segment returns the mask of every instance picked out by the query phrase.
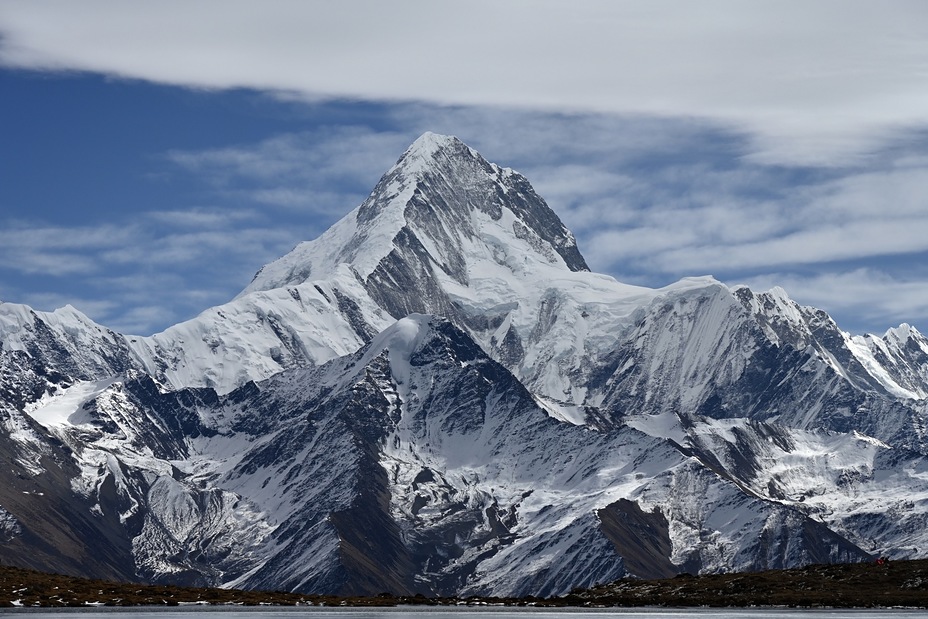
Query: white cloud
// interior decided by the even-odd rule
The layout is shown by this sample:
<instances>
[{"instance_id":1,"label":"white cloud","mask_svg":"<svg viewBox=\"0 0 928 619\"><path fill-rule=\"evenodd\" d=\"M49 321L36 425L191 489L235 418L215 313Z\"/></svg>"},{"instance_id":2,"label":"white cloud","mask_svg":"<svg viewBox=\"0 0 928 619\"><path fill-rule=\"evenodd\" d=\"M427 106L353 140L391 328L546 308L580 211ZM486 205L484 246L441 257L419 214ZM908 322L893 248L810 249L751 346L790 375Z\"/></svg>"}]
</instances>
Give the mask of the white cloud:
<instances>
[{"instance_id":1,"label":"white cloud","mask_svg":"<svg viewBox=\"0 0 928 619\"><path fill-rule=\"evenodd\" d=\"M34 225L13 221L6 224L0 232L0 248L9 253L24 250L48 249L56 251L85 249L118 245L125 243L134 233L133 229L115 225L85 226L71 227L39 224Z\"/></svg>"},{"instance_id":2,"label":"white cloud","mask_svg":"<svg viewBox=\"0 0 928 619\"><path fill-rule=\"evenodd\" d=\"M29 226L21 222L6 222L0 233L0 263L3 269L33 275L71 276L91 274L98 269L98 262L87 252L102 249L118 247L130 242L137 230L130 226L124 227L111 225L67 227L41 224Z\"/></svg>"},{"instance_id":3,"label":"white cloud","mask_svg":"<svg viewBox=\"0 0 928 619\"><path fill-rule=\"evenodd\" d=\"M137 334L142 335L151 333L152 325L169 324L177 319L176 312L162 305L150 305L140 304L129 308L106 322L106 326L119 333L128 334Z\"/></svg>"},{"instance_id":4,"label":"white cloud","mask_svg":"<svg viewBox=\"0 0 928 619\"><path fill-rule=\"evenodd\" d=\"M206 286L202 281L194 282L182 273L160 270L141 278L133 275L119 276L106 275L88 280L88 285L94 289L108 291L111 303L98 308L91 304L86 305L83 299L69 302L83 311L96 321L118 332L128 334L149 334L164 327L195 316L205 308L227 302L229 297L228 289L218 281Z\"/></svg>"},{"instance_id":5,"label":"white cloud","mask_svg":"<svg viewBox=\"0 0 928 619\"><path fill-rule=\"evenodd\" d=\"M140 223L119 222L70 228L46 225L3 222L0 238L0 271L3 275L3 299L20 301L45 311L70 303L105 326L128 333L145 333L195 315L208 306L226 302L242 288L261 265L283 254L302 238L288 223L262 217L247 209L239 211L200 208L187 211L169 210L127 215ZM42 291L37 279L54 288L55 292Z\"/></svg>"},{"instance_id":6,"label":"white cloud","mask_svg":"<svg viewBox=\"0 0 928 619\"><path fill-rule=\"evenodd\" d=\"M559 166L545 162L535 167L529 157L526 172L535 186L578 237L581 248L592 268L656 285L684 275L711 273L723 277L751 270L758 272L802 267L823 269L828 263L897 258L896 269L904 270L908 256L928 251L928 162L925 157L887 152L873 156L870 167L820 171L762 166L722 152L708 155L684 151L676 158L664 159L659 148L652 151L645 145L629 149L620 145L610 153L594 148L595 157L564 158ZM575 134L571 149L584 142ZM711 141L711 131L703 137Z\"/></svg>"},{"instance_id":7,"label":"white cloud","mask_svg":"<svg viewBox=\"0 0 928 619\"><path fill-rule=\"evenodd\" d=\"M256 211L245 209L221 209L200 207L181 210L177 209L172 210L148 211L143 214L144 219L174 228L186 229L209 228L224 228L234 224L239 224L260 219L261 215Z\"/></svg>"},{"instance_id":8,"label":"white cloud","mask_svg":"<svg viewBox=\"0 0 928 619\"><path fill-rule=\"evenodd\" d=\"M733 264L743 268L775 268L779 265L811 264L928 252L928 196L923 192L928 183L928 167L903 169L891 169L850 173L837 179L801 188L785 194L782 202L772 208L779 208L778 219L760 225L764 220L759 204L747 204L748 217L739 219L737 210L731 209L731 220L739 227L756 232L752 237L735 243L724 234L707 238L703 243L682 246L660 257L658 261L666 270L678 270L687 265L698 265L707 270L730 269ZM683 225L687 222L673 219Z\"/></svg>"},{"instance_id":9,"label":"white cloud","mask_svg":"<svg viewBox=\"0 0 928 619\"><path fill-rule=\"evenodd\" d=\"M23 273L54 276L85 275L106 271L115 265L124 264L147 266L167 264L180 264L213 258L219 251L227 257L249 258L266 253L268 246L277 248L292 242L293 232L264 221L243 227L242 222L254 219L255 214L248 211L193 209L189 211L155 211L144 214L143 218L161 227L130 223L87 225L72 228L39 224L29 226L20 222L9 224L0 234L0 260L4 269Z\"/></svg>"},{"instance_id":10,"label":"white cloud","mask_svg":"<svg viewBox=\"0 0 928 619\"><path fill-rule=\"evenodd\" d=\"M380 175L391 166L415 136L389 131L375 131L365 127L342 126L298 133L280 134L253 144L243 144L232 147L194 151L172 151L166 154L169 161L210 183L227 197L239 197L245 200L327 217L330 223L360 202L373 187Z\"/></svg>"},{"instance_id":11,"label":"white cloud","mask_svg":"<svg viewBox=\"0 0 928 619\"><path fill-rule=\"evenodd\" d=\"M608 0L568 3L552 0L454 3L410 0L400 3L360 0L333 2L276 1L256 4L242 0L140 3L88 0L80 3L9 0L0 7L0 61L7 66L49 70L82 70L201 88L250 87L305 98L341 97L463 105L512 106L551 110L709 118L743 129L751 138L751 157L760 162L807 162L830 165L863 156L900 131L928 123L928 5L918 0L877 3L841 0L745 2L735 0L618 2Z\"/></svg>"}]
</instances>

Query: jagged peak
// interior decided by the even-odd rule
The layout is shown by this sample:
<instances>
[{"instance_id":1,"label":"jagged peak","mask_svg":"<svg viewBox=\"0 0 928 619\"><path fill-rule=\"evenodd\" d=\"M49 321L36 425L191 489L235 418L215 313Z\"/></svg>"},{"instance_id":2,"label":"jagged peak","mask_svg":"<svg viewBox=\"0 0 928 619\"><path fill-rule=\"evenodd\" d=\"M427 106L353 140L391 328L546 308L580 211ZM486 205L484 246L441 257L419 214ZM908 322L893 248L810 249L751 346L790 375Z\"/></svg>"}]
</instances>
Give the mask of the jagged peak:
<instances>
[{"instance_id":1,"label":"jagged peak","mask_svg":"<svg viewBox=\"0 0 928 619\"><path fill-rule=\"evenodd\" d=\"M414 141L361 205L318 238L298 245L291 253L262 268L242 294L336 276L340 265L348 265L365 282L394 250L417 243L414 259L433 263L459 283L466 285L468 280L467 265L471 257L498 256L502 244L513 246L518 255L508 262L515 264L528 259L577 271L589 270L576 245L575 238L524 177L487 161L478 153L456 137L427 132ZM487 238L493 239L494 247L478 247ZM486 234L481 226L495 228Z\"/></svg>"},{"instance_id":2,"label":"jagged peak","mask_svg":"<svg viewBox=\"0 0 928 619\"><path fill-rule=\"evenodd\" d=\"M588 266L577 248L575 238L541 196L537 195L528 180L518 173L488 161L479 153L456 137L426 132L411 145L393 168L382 179L368 201L359 208L357 218L359 224L373 221L386 211L389 204L396 204L395 196L402 197L403 221L423 229L436 231L434 215L443 212L445 228L467 236L475 236L470 224L471 214L480 211L486 217L498 222L510 211L516 221L505 223L512 233L526 241L532 236L535 240L534 252L556 254L571 271L589 271ZM417 197L428 204L427 209L412 208L409 200ZM435 239L441 244L450 241L455 244L455 239Z\"/></svg>"},{"instance_id":3,"label":"jagged peak","mask_svg":"<svg viewBox=\"0 0 928 619\"><path fill-rule=\"evenodd\" d=\"M740 285L732 288L743 301L747 300L754 313L762 313L771 318L778 317L794 324L803 324L805 320L802 314L802 307L791 298L785 289L779 286L775 286L765 291L755 291L747 286Z\"/></svg>"},{"instance_id":4,"label":"jagged peak","mask_svg":"<svg viewBox=\"0 0 928 619\"><path fill-rule=\"evenodd\" d=\"M774 286L767 290L763 291L756 291L746 285L737 285L732 287L732 291L746 291L747 294L754 297L762 297L780 305L794 306L796 304L785 289L780 286Z\"/></svg>"},{"instance_id":5,"label":"jagged peak","mask_svg":"<svg viewBox=\"0 0 928 619\"><path fill-rule=\"evenodd\" d=\"M449 135L440 134L430 131L426 131L417 138L406 150L406 154L413 154L417 153L430 154L438 150L454 145L460 145L464 143L457 137Z\"/></svg>"},{"instance_id":6,"label":"jagged peak","mask_svg":"<svg viewBox=\"0 0 928 619\"><path fill-rule=\"evenodd\" d=\"M358 208L356 218L360 226L374 222L392 207L397 207L402 211L410 198L419 190L425 189L424 183L431 176L458 177L462 175L470 176L475 168L488 172L498 172L500 168L488 162L478 153L456 137L426 132L413 142L390 169L382 177L367 199Z\"/></svg>"},{"instance_id":7,"label":"jagged peak","mask_svg":"<svg viewBox=\"0 0 928 619\"><path fill-rule=\"evenodd\" d=\"M401 157L400 161L428 160L440 152L465 148L473 155L477 156L477 153L465 145L460 139L455 136L444 135L427 131L420 136L409 146Z\"/></svg>"},{"instance_id":8,"label":"jagged peak","mask_svg":"<svg viewBox=\"0 0 928 619\"><path fill-rule=\"evenodd\" d=\"M15 325L29 324L38 319L50 324L80 324L103 330L104 328L95 322L85 314L69 303L50 312L35 309L29 305L7 302L0 304L3 308L0 314L0 334L4 324Z\"/></svg>"},{"instance_id":9,"label":"jagged peak","mask_svg":"<svg viewBox=\"0 0 928 619\"><path fill-rule=\"evenodd\" d=\"M884 335L883 339L888 340L895 340L901 342L905 342L911 339L924 339L924 336L913 326L907 323L902 323L897 327L888 329Z\"/></svg>"},{"instance_id":10,"label":"jagged peak","mask_svg":"<svg viewBox=\"0 0 928 619\"><path fill-rule=\"evenodd\" d=\"M476 162L478 166L490 169L498 169L494 165L489 163L475 150L470 147L457 137L439 134L428 131L420 136L410 145L384 177L388 179L399 177L416 181L421 179L427 173L466 162L471 164Z\"/></svg>"}]
</instances>

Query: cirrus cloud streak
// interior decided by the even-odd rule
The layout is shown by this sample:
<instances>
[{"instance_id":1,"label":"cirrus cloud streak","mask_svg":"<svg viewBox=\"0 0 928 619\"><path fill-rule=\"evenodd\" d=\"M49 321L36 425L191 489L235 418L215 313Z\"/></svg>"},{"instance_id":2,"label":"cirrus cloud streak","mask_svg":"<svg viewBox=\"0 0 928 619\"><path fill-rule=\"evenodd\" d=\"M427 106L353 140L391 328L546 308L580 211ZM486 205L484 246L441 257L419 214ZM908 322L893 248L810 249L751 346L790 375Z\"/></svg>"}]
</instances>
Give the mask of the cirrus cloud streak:
<instances>
[{"instance_id":1,"label":"cirrus cloud streak","mask_svg":"<svg viewBox=\"0 0 928 619\"><path fill-rule=\"evenodd\" d=\"M88 0L80 3L9 0L0 7L0 64L35 70L78 70L198 88L251 88L309 100L336 97L462 105L715 119L744 131L750 137L750 157L760 162L832 164L861 158L904 129L928 125L928 6L918 0L877 3L829 0L813 3L792 0L745 3L734 0L621 2L594 0L574 5L553 0L451 3L415 0L399 3L353 0L335 3L278 0L257 6L243 0L141 3Z\"/></svg>"}]
</instances>

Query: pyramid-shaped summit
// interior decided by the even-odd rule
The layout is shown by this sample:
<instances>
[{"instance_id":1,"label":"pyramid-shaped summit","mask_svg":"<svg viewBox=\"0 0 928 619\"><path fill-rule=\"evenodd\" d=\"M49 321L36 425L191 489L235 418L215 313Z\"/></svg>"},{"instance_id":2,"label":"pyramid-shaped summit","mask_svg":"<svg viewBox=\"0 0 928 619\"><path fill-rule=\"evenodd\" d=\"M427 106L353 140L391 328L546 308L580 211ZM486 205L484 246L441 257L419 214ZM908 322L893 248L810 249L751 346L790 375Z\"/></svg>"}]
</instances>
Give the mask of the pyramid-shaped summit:
<instances>
[{"instance_id":1,"label":"pyramid-shaped summit","mask_svg":"<svg viewBox=\"0 0 928 619\"><path fill-rule=\"evenodd\" d=\"M465 286L481 262L487 260L504 266L536 261L574 271L589 271L572 234L522 175L491 163L457 138L428 132L419 137L381 179L365 201L315 240L304 242L282 258L263 267L242 294L332 277L345 264L366 282L399 270L437 269Z\"/></svg>"}]
</instances>

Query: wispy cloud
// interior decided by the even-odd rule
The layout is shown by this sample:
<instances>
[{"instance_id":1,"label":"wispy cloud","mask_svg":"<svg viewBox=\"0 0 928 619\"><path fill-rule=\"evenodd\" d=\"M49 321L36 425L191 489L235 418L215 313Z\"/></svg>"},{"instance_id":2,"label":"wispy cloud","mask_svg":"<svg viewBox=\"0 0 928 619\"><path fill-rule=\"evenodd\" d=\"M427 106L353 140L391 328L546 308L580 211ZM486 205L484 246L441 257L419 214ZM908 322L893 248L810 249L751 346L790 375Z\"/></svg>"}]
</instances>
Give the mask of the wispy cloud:
<instances>
[{"instance_id":1,"label":"wispy cloud","mask_svg":"<svg viewBox=\"0 0 928 619\"><path fill-rule=\"evenodd\" d=\"M919 0L896 0L888 5L848 1L743 3L736 0L619 2L597 0L576 5L557 1L437 3L423 0L386 4L373 0L357 0L334 3L273 2L258 10L243 0L133 4L88 0L79 4L9 0L0 7L0 61L7 66L47 70L80 70L208 89L246 87L312 100L340 97L387 101L425 101L444 105L499 106L568 111L712 119L743 131L751 143L747 156L758 162L836 164L861 158L901 130L928 124L928 8Z\"/></svg>"},{"instance_id":2,"label":"wispy cloud","mask_svg":"<svg viewBox=\"0 0 928 619\"><path fill-rule=\"evenodd\" d=\"M209 285L198 279L188 277L181 273L161 270L146 277L103 275L87 281L88 286L94 290L108 290L112 304L103 306L85 305L85 300L69 301L97 321L121 333L146 335L175 323L184 318L190 318L200 313L203 309L226 302L230 292L219 282ZM216 272L207 265L208 271L204 279L209 281Z\"/></svg>"},{"instance_id":3,"label":"wispy cloud","mask_svg":"<svg viewBox=\"0 0 928 619\"><path fill-rule=\"evenodd\" d=\"M287 224L248 210L195 208L189 211L167 210L125 215L125 221L71 228L19 222L5 225L0 233L0 273L4 274L3 300L19 300L40 309L51 310L70 303L101 324L126 332L145 333L192 316L209 306L225 302L243 287L257 268L291 248L300 237ZM25 280L48 281L44 292L34 290ZM50 286L59 292L48 292Z\"/></svg>"},{"instance_id":4,"label":"wispy cloud","mask_svg":"<svg viewBox=\"0 0 928 619\"><path fill-rule=\"evenodd\" d=\"M159 224L181 229L216 228L228 227L234 224L244 224L261 221L262 214L256 211L242 208L236 209L224 209L196 207L190 209L154 210L145 212L143 218Z\"/></svg>"},{"instance_id":5,"label":"wispy cloud","mask_svg":"<svg viewBox=\"0 0 928 619\"><path fill-rule=\"evenodd\" d=\"M263 248L289 240L293 236L263 220L253 227L240 225L255 218L249 213L199 209L190 211L157 211L143 214L142 218L158 226L135 223L88 225L73 227L14 224L0 233L0 260L4 269L30 274L61 276L77 274L85 275L104 272L118 264L151 265L185 263L208 258L218 252L234 256L252 256Z\"/></svg>"},{"instance_id":6,"label":"wispy cloud","mask_svg":"<svg viewBox=\"0 0 928 619\"><path fill-rule=\"evenodd\" d=\"M12 221L0 233L0 247L7 251L26 249L44 248L58 251L82 249L123 244L134 232L130 229L113 225L67 227L51 225L33 225L29 223Z\"/></svg>"},{"instance_id":7,"label":"wispy cloud","mask_svg":"<svg viewBox=\"0 0 928 619\"><path fill-rule=\"evenodd\" d=\"M348 125L295 133L280 134L253 144L244 144L232 147L194 151L170 151L166 158L202 181L206 181L227 198L237 197L245 201L299 211L305 215L319 215L330 218L342 215L364 198L379 177L401 154L412 138L402 132L376 131L366 127Z\"/></svg>"},{"instance_id":8,"label":"wispy cloud","mask_svg":"<svg viewBox=\"0 0 928 619\"><path fill-rule=\"evenodd\" d=\"M32 275L41 274L56 276L87 275L99 269L99 263L87 252L116 248L124 245L132 239L136 230L112 225L67 227L41 224L31 225L20 222L9 222L0 232L0 262L2 268Z\"/></svg>"},{"instance_id":9,"label":"wispy cloud","mask_svg":"<svg viewBox=\"0 0 928 619\"><path fill-rule=\"evenodd\" d=\"M795 185L782 185L782 179L760 170L747 171L700 172L698 165L683 173L691 177L684 185L689 188L683 195L667 191L674 185L662 170L636 180L616 196L616 225L591 231L591 252L606 264L642 260L652 268L672 274L694 269L713 272L750 268L775 268L785 265L807 265L928 251L928 202L922 190L928 183L928 166L899 169L891 161L883 170L846 170L836 178L808 178ZM609 222L609 210L597 207L594 212L604 213Z\"/></svg>"}]
</instances>

